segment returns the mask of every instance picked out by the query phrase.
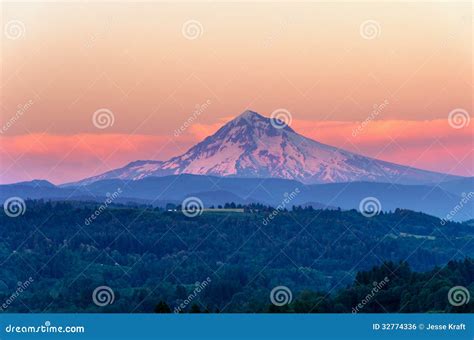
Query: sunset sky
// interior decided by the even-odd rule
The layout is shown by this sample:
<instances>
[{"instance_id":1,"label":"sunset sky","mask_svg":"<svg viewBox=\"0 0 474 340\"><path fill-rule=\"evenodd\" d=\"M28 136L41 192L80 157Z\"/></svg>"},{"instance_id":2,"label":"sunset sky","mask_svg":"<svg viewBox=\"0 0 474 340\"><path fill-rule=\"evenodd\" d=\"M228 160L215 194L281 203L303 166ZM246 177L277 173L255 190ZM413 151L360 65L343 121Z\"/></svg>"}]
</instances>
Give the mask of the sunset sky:
<instances>
[{"instance_id":1,"label":"sunset sky","mask_svg":"<svg viewBox=\"0 0 474 340\"><path fill-rule=\"evenodd\" d=\"M292 115L292 129L310 138L368 156L425 169L467 176L474 176L473 121L454 127L448 116L453 111L465 119L471 117L473 105L472 38L473 13L471 3L440 2L368 3L333 2L293 3L173 3L169 2L139 3L71 3L52 2L35 4L20 3L2 4L1 83L0 184L42 178L57 184L99 174L138 159L165 159L179 154L245 110L250 109L268 117L276 109L287 109ZM93 122L94 111L106 108L113 116L113 125L100 129ZM179 137L174 134L193 113L197 105L206 104L206 108ZM384 107L374 115L374 105Z\"/></svg>"}]
</instances>

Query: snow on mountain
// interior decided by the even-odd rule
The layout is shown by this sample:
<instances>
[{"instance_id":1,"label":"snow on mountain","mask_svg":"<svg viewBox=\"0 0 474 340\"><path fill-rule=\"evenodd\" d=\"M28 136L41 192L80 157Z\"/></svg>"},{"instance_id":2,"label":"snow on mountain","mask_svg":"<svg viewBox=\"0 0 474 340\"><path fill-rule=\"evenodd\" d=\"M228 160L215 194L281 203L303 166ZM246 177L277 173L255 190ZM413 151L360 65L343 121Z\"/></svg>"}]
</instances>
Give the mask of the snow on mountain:
<instances>
[{"instance_id":1,"label":"snow on mountain","mask_svg":"<svg viewBox=\"0 0 474 340\"><path fill-rule=\"evenodd\" d=\"M252 111L246 111L225 125L216 132L191 148L186 153L165 161L135 161L121 168L107 172L101 175L85 179L74 184L87 184L104 179L138 180L148 176L162 176L188 173L186 174L263 178L277 178L294 179L306 184L363 181L386 182L405 184L440 182L458 177L404 166L367 157L315 141L298 134L288 126L278 128L271 124L271 119Z\"/></svg>"}]
</instances>

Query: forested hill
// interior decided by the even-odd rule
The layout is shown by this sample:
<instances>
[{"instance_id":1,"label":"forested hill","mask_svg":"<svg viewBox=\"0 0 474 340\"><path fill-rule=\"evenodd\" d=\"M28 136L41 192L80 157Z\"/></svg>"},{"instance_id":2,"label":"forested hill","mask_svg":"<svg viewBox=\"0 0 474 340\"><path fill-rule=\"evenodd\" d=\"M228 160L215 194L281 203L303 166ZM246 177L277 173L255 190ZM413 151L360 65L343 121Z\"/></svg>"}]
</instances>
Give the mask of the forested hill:
<instances>
[{"instance_id":1,"label":"forested hill","mask_svg":"<svg viewBox=\"0 0 474 340\"><path fill-rule=\"evenodd\" d=\"M302 291L293 303L280 307L269 304L268 312L324 313L421 313L428 312L463 313L474 312L474 300L470 296L474 290L474 260L467 258L462 261L452 261L442 268L437 267L430 271L421 273L413 272L406 262L399 263L387 262L368 271L358 273L352 285L331 295L324 292Z\"/></svg>"},{"instance_id":2,"label":"forested hill","mask_svg":"<svg viewBox=\"0 0 474 340\"><path fill-rule=\"evenodd\" d=\"M353 283L357 272L369 269L386 261L406 261L414 271L431 271L436 266L444 266L448 261L474 256L473 225L457 223L442 223L439 219L424 214L401 210L368 218L356 211L316 210L309 208L295 208L291 211L276 211L271 208L256 205L244 207L244 212L205 212L195 217L188 217L179 211L165 211L142 206L109 206L104 209L96 204L27 201L25 214L16 217L0 216L0 296L3 300L14 292L18 283L32 277L33 283L8 307L8 311L93 312L153 312L159 300L174 308L196 284L209 278L211 282L200 296L200 303L215 311L231 312L246 311L266 311L268 307L268 295L273 287L283 285L290 288L295 298L304 292L336 292ZM91 301L91 294L96 287L105 285L112 288L115 295L114 303L100 308Z\"/></svg>"},{"instance_id":3,"label":"forested hill","mask_svg":"<svg viewBox=\"0 0 474 340\"><path fill-rule=\"evenodd\" d=\"M367 271L357 273L353 284L332 294L327 292L306 290L301 292L289 303L281 306L277 306L267 301L267 305L261 305L250 312L287 313L425 313L429 312L444 313L474 313L474 300L470 296L474 289L474 259L467 258L462 261L451 261L443 268L437 267L430 271L421 273L412 271L409 265L405 262L394 263L386 262ZM186 312L193 313L199 313L214 312L207 307L203 308L202 302L198 298ZM171 309L166 302L160 301L155 308L155 313L171 313Z\"/></svg>"}]
</instances>

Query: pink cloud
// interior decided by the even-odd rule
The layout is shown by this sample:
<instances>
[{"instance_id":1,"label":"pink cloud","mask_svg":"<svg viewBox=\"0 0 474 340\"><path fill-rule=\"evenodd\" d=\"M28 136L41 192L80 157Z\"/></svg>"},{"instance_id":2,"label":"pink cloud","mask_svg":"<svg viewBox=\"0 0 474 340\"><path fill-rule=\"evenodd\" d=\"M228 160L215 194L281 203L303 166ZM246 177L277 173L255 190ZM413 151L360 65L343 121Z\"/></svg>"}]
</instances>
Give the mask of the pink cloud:
<instances>
[{"instance_id":1,"label":"pink cloud","mask_svg":"<svg viewBox=\"0 0 474 340\"><path fill-rule=\"evenodd\" d=\"M472 168L474 162L472 129L468 126L461 129L455 129L451 127L446 119L424 121L392 120L369 121L364 125L359 122L336 122L332 121L326 122L294 121L292 127L306 136L326 144L332 145L383 160L430 170L469 176L474 175Z\"/></svg>"},{"instance_id":2,"label":"pink cloud","mask_svg":"<svg viewBox=\"0 0 474 340\"><path fill-rule=\"evenodd\" d=\"M185 138L181 140L166 136L107 134L96 135L90 134L72 135L68 136L44 134L31 134L18 136L0 137L0 159L2 164L1 181L3 183L34 179L38 178L47 179L55 183L61 183L95 175L124 165L131 161L139 159L165 159L185 151L190 146L190 141Z\"/></svg>"},{"instance_id":3,"label":"pink cloud","mask_svg":"<svg viewBox=\"0 0 474 340\"><path fill-rule=\"evenodd\" d=\"M216 131L224 124L225 120L214 124L193 124L179 136L130 135L118 134L96 134L60 135L40 134L0 137L0 158L2 165L1 182L6 183L39 178L61 183L95 175L124 165L137 159L166 159L184 152L191 146ZM468 126L461 129L452 129L445 119L425 121L370 121L361 128L361 122L331 121L312 121L294 120L291 126L294 130L317 141L383 160L430 170L469 176L473 175L472 165L474 162L472 129Z\"/></svg>"}]
</instances>

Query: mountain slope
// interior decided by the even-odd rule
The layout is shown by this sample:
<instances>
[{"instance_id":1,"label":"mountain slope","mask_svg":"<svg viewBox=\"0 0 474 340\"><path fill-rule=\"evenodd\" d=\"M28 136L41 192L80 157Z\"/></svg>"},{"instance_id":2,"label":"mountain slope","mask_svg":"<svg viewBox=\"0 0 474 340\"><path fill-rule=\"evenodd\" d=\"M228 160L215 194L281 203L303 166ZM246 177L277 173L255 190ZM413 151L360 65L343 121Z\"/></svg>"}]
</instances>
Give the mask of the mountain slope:
<instances>
[{"instance_id":1,"label":"mountain slope","mask_svg":"<svg viewBox=\"0 0 474 340\"><path fill-rule=\"evenodd\" d=\"M126 180L135 180L150 176L161 176L183 174L209 175L222 177L227 176L250 178L275 178L294 179L306 184L364 181L397 183L402 184L435 183L459 177L409 167L370 158L317 142L298 134L288 126L276 128L270 119L251 111L247 111L222 127L214 134L206 138L183 154L165 161L137 161L115 170L74 183L82 185L91 183L98 180L115 178Z\"/></svg>"}]
</instances>

